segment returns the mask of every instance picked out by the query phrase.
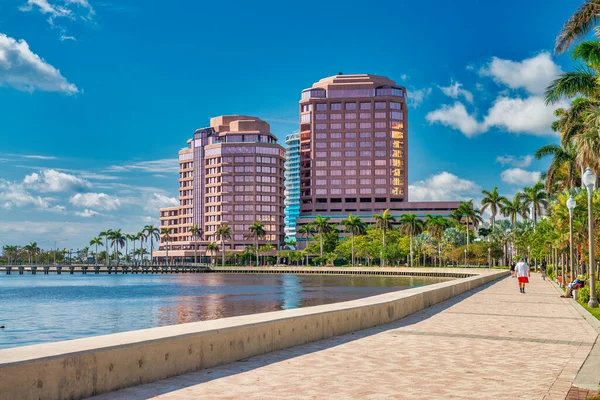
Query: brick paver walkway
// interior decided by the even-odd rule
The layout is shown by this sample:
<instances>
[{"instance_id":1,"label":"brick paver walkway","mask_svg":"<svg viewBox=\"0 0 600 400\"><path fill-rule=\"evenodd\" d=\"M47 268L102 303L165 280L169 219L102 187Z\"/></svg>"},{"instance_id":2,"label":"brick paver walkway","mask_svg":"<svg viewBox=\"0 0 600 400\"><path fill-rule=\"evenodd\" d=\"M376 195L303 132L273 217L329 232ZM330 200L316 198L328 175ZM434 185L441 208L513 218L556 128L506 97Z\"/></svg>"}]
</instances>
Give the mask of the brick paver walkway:
<instances>
[{"instance_id":1,"label":"brick paver walkway","mask_svg":"<svg viewBox=\"0 0 600 400\"><path fill-rule=\"evenodd\" d=\"M507 278L425 310L392 324L256 357L248 360L189 374L96 397L96 400L157 398L166 399L434 399L450 398L475 399L564 399L571 388L571 383L588 354L598 334L565 299L561 299L549 282L542 281L539 275L533 275L526 294L519 293L515 279Z\"/></svg>"}]
</instances>

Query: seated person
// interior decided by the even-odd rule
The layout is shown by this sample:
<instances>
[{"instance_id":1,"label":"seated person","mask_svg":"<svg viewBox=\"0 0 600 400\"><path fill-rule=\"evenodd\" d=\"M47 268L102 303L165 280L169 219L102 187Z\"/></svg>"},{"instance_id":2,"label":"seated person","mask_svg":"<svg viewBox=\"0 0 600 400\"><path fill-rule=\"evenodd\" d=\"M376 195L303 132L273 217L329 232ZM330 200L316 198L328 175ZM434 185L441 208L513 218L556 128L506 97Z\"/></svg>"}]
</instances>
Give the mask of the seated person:
<instances>
[{"instance_id":1,"label":"seated person","mask_svg":"<svg viewBox=\"0 0 600 400\"><path fill-rule=\"evenodd\" d=\"M561 297L572 297L572 292L573 290L577 290L582 287L585 286L585 281L583 277L584 276L579 275L576 279L568 284L567 287L566 291L564 295L561 295Z\"/></svg>"}]
</instances>

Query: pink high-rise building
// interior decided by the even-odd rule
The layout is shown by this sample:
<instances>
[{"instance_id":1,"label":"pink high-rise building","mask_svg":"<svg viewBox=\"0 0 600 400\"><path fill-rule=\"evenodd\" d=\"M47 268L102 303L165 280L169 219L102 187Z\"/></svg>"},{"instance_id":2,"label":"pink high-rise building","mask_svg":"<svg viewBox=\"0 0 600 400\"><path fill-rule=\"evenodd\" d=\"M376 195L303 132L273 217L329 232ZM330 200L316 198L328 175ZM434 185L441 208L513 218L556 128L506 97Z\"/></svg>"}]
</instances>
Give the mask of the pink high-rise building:
<instances>
[{"instance_id":1,"label":"pink high-rise building","mask_svg":"<svg viewBox=\"0 0 600 400\"><path fill-rule=\"evenodd\" d=\"M339 75L322 79L303 91L300 102L300 215L296 222L300 225L311 222L318 215L331 218L337 224L351 213L359 216L366 222L373 222L372 216L388 209L396 218L405 212L419 215L434 214L447 216L458 206L459 202L408 202L408 118L406 89L385 77L365 74Z\"/></svg>"},{"instance_id":2,"label":"pink high-rise building","mask_svg":"<svg viewBox=\"0 0 600 400\"><path fill-rule=\"evenodd\" d=\"M195 247L199 256L205 255L207 243L216 242L220 249L225 245L225 251L243 251L247 245L254 245L254 241L246 238L250 227L254 222L261 221L266 231L266 236L259 241L259 245L268 244L279 246L284 242L284 150L270 130L269 124L255 117L233 115L216 117L210 120L210 127L196 130L192 139L188 140L188 147L179 152L179 206L160 209L160 228L169 228L171 240L167 243L162 236L159 249L152 254L155 259L164 260L168 244L170 261L193 261ZM231 239L223 241L215 234L220 224L227 224L231 229ZM193 237L189 229L196 224L204 231L202 238Z\"/></svg>"}]
</instances>

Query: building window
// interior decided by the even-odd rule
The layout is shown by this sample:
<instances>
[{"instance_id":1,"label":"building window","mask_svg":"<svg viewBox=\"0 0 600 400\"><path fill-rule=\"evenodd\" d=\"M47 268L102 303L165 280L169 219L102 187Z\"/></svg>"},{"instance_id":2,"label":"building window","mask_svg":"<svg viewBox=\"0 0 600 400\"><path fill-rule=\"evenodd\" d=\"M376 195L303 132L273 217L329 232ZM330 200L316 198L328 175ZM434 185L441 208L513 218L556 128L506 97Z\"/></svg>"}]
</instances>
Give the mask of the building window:
<instances>
[{"instance_id":1,"label":"building window","mask_svg":"<svg viewBox=\"0 0 600 400\"><path fill-rule=\"evenodd\" d=\"M345 136L345 139L355 139L356 137L356 132L346 132L344 136Z\"/></svg>"},{"instance_id":2,"label":"building window","mask_svg":"<svg viewBox=\"0 0 600 400\"><path fill-rule=\"evenodd\" d=\"M360 188L360 194L371 194L372 192L370 188Z\"/></svg>"},{"instance_id":3,"label":"building window","mask_svg":"<svg viewBox=\"0 0 600 400\"><path fill-rule=\"evenodd\" d=\"M333 167L341 167L342 165L342 164L341 160L334 160L330 161L330 166Z\"/></svg>"},{"instance_id":4,"label":"building window","mask_svg":"<svg viewBox=\"0 0 600 400\"><path fill-rule=\"evenodd\" d=\"M375 109L385 109L386 107L386 103L384 102L376 102L375 105Z\"/></svg>"},{"instance_id":5,"label":"building window","mask_svg":"<svg viewBox=\"0 0 600 400\"><path fill-rule=\"evenodd\" d=\"M311 114L305 114L301 116L301 122L303 123L307 123L311 122Z\"/></svg>"},{"instance_id":6,"label":"building window","mask_svg":"<svg viewBox=\"0 0 600 400\"><path fill-rule=\"evenodd\" d=\"M361 112L360 115L360 119L370 119L371 117L371 113L369 113Z\"/></svg>"},{"instance_id":7,"label":"building window","mask_svg":"<svg viewBox=\"0 0 600 400\"><path fill-rule=\"evenodd\" d=\"M330 173L331 176L340 176L342 175L342 171L340 170L331 170Z\"/></svg>"},{"instance_id":8,"label":"building window","mask_svg":"<svg viewBox=\"0 0 600 400\"><path fill-rule=\"evenodd\" d=\"M386 122L375 122L375 128L386 128L387 125Z\"/></svg>"},{"instance_id":9,"label":"building window","mask_svg":"<svg viewBox=\"0 0 600 400\"><path fill-rule=\"evenodd\" d=\"M333 158L337 158L341 157L341 152L339 151L332 151L330 154L331 157Z\"/></svg>"},{"instance_id":10,"label":"building window","mask_svg":"<svg viewBox=\"0 0 600 400\"><path fill-rule=\"evenodd\" d=\"M333 113L330 115L330 119L333 120L341 120L342 116L342 114L338 113Z\"/></svg>"},{"instance_id":11,"label":"building window","mask_svg":"<svg viewBox=\"0 0 600 400\"><path fill-rule=\"evenodd\" d=\"M331 139L341 139L342 135L341 132L333 132L335 133L331 133L330 136Z\"/></svg>"},{"instance_id":12,"label":"building window","mask_svg":"<svg viewBox=\"0 0 600 400\"><path fill-rule=\"evenodd\" d=\"M375 179L375 184L378 185L386 185L386 179L384 179L378 178L380 179Z\"/></svg>"},{"instance_id":13,"label":"building window","mask_svg":"<svg viewBox=\"0 0 600 400\"><path fill-rule=\"evenodd\" d=\"M340 110L342 109L341 104L342 103L332 103L331 106L331 110L334 111Z\"/></svg>"},{"instance_id":14,"label":"building window","mask_svg":"<svg viewBox=\"0 0 600 400\"><path fill-rule=\"evenodd\" d=\"M356 110L356 103L346 103L345 105L345 109L348 110Z\"/></svg>"},{"instance_id":15,"label":"building window","mask_svg":"<svg viewBox=\"0 0 600 400\"><path fill-rule=\"evenodd\" d=\"M376 169L375 171L375 175L386 175L386 170L384 169Z\"/></svg>"},{"instance_id":16,"label":"building window","mask_svg":"<svg viewBox=\"0 0 600 400\"><path fill-rule=\"evenodd\" d=\"M323 158L327 157L327 152L319 151L320 152L316 152L316 157L321 158Z\"/></svg>"},{"instance_id":17,"label":"building window","mask_svg":"<svg viewBox=\"0 0 600 400\"><path fill-rule=\"evenodd\" d=\"M327 128L327 124L323 123L318 123L315 126L317 131L318 130L326 130Z\"/></svg>"},{"instance_id":18,"label":"building window","mask_svg":"<svg viewBox=\"0 0 600 400\"><path fill-rule=\"evenodd\" d=\"M348 167L355 167L356 165L356 160L346 160L345 162L345 166Z\"/></svg>"},{"instance_id":19,"label":"building window","mask_svg":"<svg viewBox=\"0 0 600 400\"><path fill-rule=\"evenodd\" d=\"M370 148L372 144L372 142L368 141L361 141L360 143L360 147L363 148Z\"/></svg>"},{"instance_id":20,"label":"building window","mask_svg":"<svg viewBox=\"0 0 600 400\"><path fill-rule=\"evenodd\" d=\"M331 142L330 145L331 148L341 148L341 142Z\"/></svg>"},{"instance_id":21,"label":"building window","mask_svg":"<svg viewBox=\"0 0 600 400\"><path fill-rule=\"evenodd\" d=\"M375 118L378 119L385 119L386 117L386 113L384 112L376 112L375 114Z\"/></svg>"},{"instance_id":22,"label":"building window","mask_svg":"<svg viewBox=\"0 0 600 400\"><path fill-rule=\"evenodd\" d=\"M360 157L371 157L372 152L370 151L360 151Z\"/></svg>"},{"instance_id":23,"label":"building window","mask_svg":"<svg viewBox=\"0 0 600 400\"><path fill-rule=\"evenodd\" d=\"M327 167L327 161L317 161L316 160L315 165L318 167Z\"/></svg>"},{"instance_id":24,"label":"building window","mask_svg":"<svg viewBox=\"0 0 600 400\"><path fill-rule=\"evenodd\" d=\"M356 174L356 170L346 170L345 173L346 176L355 176Z\"/></svg>"},{"instance_id":25,"label":"building window","mask_svg":"<svg viewBox=\"0 0 600 400\"><path fill-rule=\"evenodd\" d=\"M355 120L356 118L356 113L346 113L345 115L345 119L348 120Z\"/></svg>"},{"instance_id":26,"label":"building window","mask_svg":"<svg viewBox=\"0 0 600 400\"><path fill-rule=\"evenodd\" d=\"M356 193L356 189L352 189L346 188L345 190L345 194L350 195L355 195Z\"/></svg>"},{"instance_id":27,"label":"building window","mask_svg":"<svg viewBox=\"0 0 600 400\"><path fill-rule=\"evenodd\" d=\"M345 129L349 130L352 129L356 129L356 123L345 123Z\"/></svg>"},{"instance_id":28,"label":"building window","mask_svg":"<svg viewBox=\"0 0 600 400\"><path fill-rule=\"evenodd\" d=\"M376 160L375 161L375 165L378 166L386 166L387 163L385 159L378 159Z\"/></svg>"},{"instance_id":29,"label":"building window","mask_svg":"<svg viewBox=\"0 0 600 400\"><path fill-rule=\"evenodd\" d=\"M327 109L327 105L323 103L319 103L321 104L316 104L316 110L319 111L326 111Z\"/></svg>"},{"instance_id":30,"label":"building window","mask_svg":"<svg viewBox=\"0 0 600 400\"><path fill-rule=\"evenodd\" d=\"M369 102L362 102L364 103L360 103L360 109L363 110L370 110L371 108L371 103Z\"/></svg>"},{"instance_id":31,"label":"building window","mask_svg":"<svg viewBox=\"0 0 600 400\"><path fill-rule=\"evenodd\" d=\"M360 132L360 138L371 138L372 135L371 132Z\"/></svg>"},{"instance_id":32,"label":"building window","mask_svg":"<svg viewBox=\"0 0 600 400\"><path fill-rule=\"evenodd\" d=\"M351 157L349 158L356 157L356 151L346 151L345 153L345 157Z\"/></svg>"},{"instance_id":33,"label":"building window","mask_svg":"<svg viewBox=\"0 0 600 400\"><path fill-rule=\"evenodd\" d=\"M402 108L402 104L400 103L394 102L390 102L390 109L397 110L401 110Z\"/></svg>"},{"instance_id":34,"label":"building window","mask_svg":"<svg viewBox=\"0 0 600 400\"><path fill-rule=\"evenodd\" d=\"M315 182L317 186L326 186L327 184L327 180L325 179L317 179Z\"/></svg>"},{"instance_id":35,"label":"building window","mask_svg":"<svg viewBox=\"0 0 600 400\"><path fill-rule=\"evenodd\" d=\"M345 142L345 147L348 148L356 148L356 142Z\"/></svg>"},{"instance_id":36,"label":"building window","mask_svg":"<svg viewBox=\"0 0 600 400\"><path fill-rule=\"evenodd\" d=\"M356 185L356 179L345 179L345 184L348 185Z\"/></svg>"},{"instance_id":37,"label":"building window","mask_svg":"<svg viewBox=\"0 0 600 400\"><path fill-rule=\"evenodd\" d=\"M403 113L398 111L393 111L391 112L390 113L390 118L396 120L403 120Z\"/></svg>"},{"instance_id":38,"label":"building window","mask_svg":"<svg viewBox=\"0 0 600 400\"><path fill-rule=\"evenodd\" d=\"M361 122L360 125L360 129L371 129L372 126L370 122Z\"/></svg>"},{"instance_id":39,"label":"building window","mask_svg":"<svg viewBox=\"0 0 600 400\"><path fill-rule=\"evenodd\" d=\"M384 141L375 141L375 147L386 147L386 142Z\"/></svg>"},{"instance_id":40,"label":"building window","mask_svg":"<svg viewBox=\"0 0 600 400\"><path fill-rule=\"evenodd\" d=\"M330 185L336 186L340 186L341 184L341 180L339 179L334 179L330 180Z\"/></svg>"},{"instance_id":41,"label":"building window","mask_svg":"<svg viewBox=\"0 0 600 400\"><path fill-rule=\"evenodd\" d=\"M370 166L371 164L371 160L360 160L360 165L363 166Z\"/></svg>"},{"instance_id":42,"label":"building window","mask_svg":"<svg viewBox=\"0 0 600 400\"><path fill-rule=\"evenodd\" d=\"M360 171L360 175L363 176L370 176L371 174L371 170L369 169L361 169Z\"/></svg>"},{"instance_id":43,"label":"building window","mask_svg":"<svg viewBox=\"0 0 600 400\"><path fill-rule=\"evenodd\" d=\"M387 152L384 150L381 151L377 150L375 152L375 157L385 157L387 156Z\"/></svg>"},{"instance_id":44,"label":"building window","mask_svg":"<svg viewBox=\"0 0 600 400\"><path fill-rule=\"evenodd\" d=\"M336 128L337 130L341 129L341 123L331 123L330 126L330 128L335 130Z\"/></svg>"},{"instance_id":45,"label":"building window","mask_svg":"<svg viewBox=\"0 0 600 400\"><path fill-rule=\"evenodd\" d=\"M328 136L324 133L316 133L316 136L315 134L316 139L326 139L327 137Z\"/></svg>"},{"instance_id":46,"label":"building window","mask_svg":"<svg viewBox=\"0 0 600 400\"><path fill-rule=\"evenodd\" d=\"M333 188L330 191L330 192L332 195L340 195L342 193L341 189Z\"/></svg>"},{"instance_id":47,"label":"building window","mask_svg":"<svg viewBox=\"0 0 600 400\"><path fill-rule=\"evenodd\" d=\"M378 138L385 138L387 136L387 132L378 131L376 132L375 133L375 137Z\"/></svg>"}]
</instances>

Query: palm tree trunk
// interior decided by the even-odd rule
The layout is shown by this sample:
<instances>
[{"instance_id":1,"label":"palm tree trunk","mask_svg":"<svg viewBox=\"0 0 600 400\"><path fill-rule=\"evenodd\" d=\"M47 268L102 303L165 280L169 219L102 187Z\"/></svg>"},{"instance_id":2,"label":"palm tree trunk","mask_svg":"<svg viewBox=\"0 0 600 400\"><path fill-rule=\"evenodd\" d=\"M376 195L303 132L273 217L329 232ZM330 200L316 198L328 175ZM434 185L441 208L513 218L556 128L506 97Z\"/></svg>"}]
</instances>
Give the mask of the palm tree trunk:
<instances>
[{"instance_id":1,"label":"palm tree trunk","mask_svg":"<svg viewBox=\"0 0 600 400\"><path fill-rule=\"evenodd\" d=\"M222 267L224 267L225 257L225 242L223 237L221 237L222 245Z\"/></svg>"},{"instance_id":2,"label":"palm tree trunk","mask_svg":"<svg viewBox=\"0 0 600 400\"><path fill-rule=\"evenodd\" d=\"M194 246L194 263L197 264L197 244L195 241Z\"/></svg>"},{"instance_id":3,"label":"palm tree trunk","mask_svg":"<svg viewBox=\"0 0 600 400\"><path fill-rule=\"evenodd\" d=\"M412 267L414 266L413 255L413 237L412 232L409 236L410 240L410 267Z\"/></svg>"},{"instance_id":4,"label":"palm tree trunk","mask_svg":"<svg viewBox=\"0 0 600 400\"><path fill-rule=\"evenodd\" d=\"M256 237L255 242L256 258L256 267L260 266L259 265L259 260L258 243L258 237Z\"/></svg>"},{"instance_id":5,"label":"palm tree trunk","mask_svg":"<svg viewBox=\"0 0 600 400\"><path fill-rule=\"evenodd\" d=\"M323 234L321 230L319 230L320 240L320 258L322 259L323 255ZM322 264L322 260L321 261Z\"/></svg>"},{"instance_id":6,"label":"palm tree trunk","mask_svg":"<svg viewBox=\"0 0 600 400\"><path fill-rule=\"evenodd\" d=\"M351 233L351 266L354 267L354 233Z\"/></svg>"},{"instance_id":7,"label":"palm tree trunk","mask_svg":"<svg viewBox=\"0 0 600 400\"><path fill-rule=\"evenodd\" d=\"M169 251L168 240L165 240L166 259L166 263L167 265L171 264L169 262L168 249Z\"/></svg>"},{"instance_id":8,"label":"palm tree trunk","mask_svg":"<svg viewBox=\"0 0 600 400\"><path fill-rule=\"evenodd\" d=\"M467 241L467 250L468 250L470 238L470 229L469 222L469 218L468 215L466 219Z\"/></svg>"},{"instance_id":9,"label":"palm tree trunk","mask_svg":"<svg viewBox=\"0 0 600 400\"><path fill-rule=\"evenodd\" d=\"M106 262L107 267L110 263L109 257L110 249L108 243L108 236L105 236L105 240L106 246L105 245L106 251L106 252L105 258Z\"/></svg>"},{"instance_id":10,"label":"palm tree trunk","mask_svg":"<svg viewBox=\"0 0 600 400\"><path fill-rule=\"evenodd\" d=\"M385 249L385 229L382 229L382 236L383 236L382 240L381 259L381 267L385 267L384 251Z\"/></svg>"}]
</instances>

